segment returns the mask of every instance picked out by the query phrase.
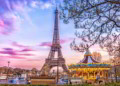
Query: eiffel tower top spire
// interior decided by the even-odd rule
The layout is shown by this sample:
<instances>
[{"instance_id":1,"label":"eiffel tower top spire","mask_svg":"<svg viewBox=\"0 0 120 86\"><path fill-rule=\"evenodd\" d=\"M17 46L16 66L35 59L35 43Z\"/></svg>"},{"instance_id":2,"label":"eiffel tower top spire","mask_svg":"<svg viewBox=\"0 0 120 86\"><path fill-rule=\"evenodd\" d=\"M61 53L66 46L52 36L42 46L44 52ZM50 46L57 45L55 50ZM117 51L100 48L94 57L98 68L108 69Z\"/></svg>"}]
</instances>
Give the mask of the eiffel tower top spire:
<instances>
[{"instance_id":1,"label":"eiffel tower top spire","mask_svg":"<svg viewBox=\"0 0 120 86\"><path fill-rule=\"evenodd\" d=\"M59 32L59 12L57 7L56 5L55 16L54 29L53 37L53 41L52 44L55 45L60 45L60 41Z\"/></svg>"}]
</instances>

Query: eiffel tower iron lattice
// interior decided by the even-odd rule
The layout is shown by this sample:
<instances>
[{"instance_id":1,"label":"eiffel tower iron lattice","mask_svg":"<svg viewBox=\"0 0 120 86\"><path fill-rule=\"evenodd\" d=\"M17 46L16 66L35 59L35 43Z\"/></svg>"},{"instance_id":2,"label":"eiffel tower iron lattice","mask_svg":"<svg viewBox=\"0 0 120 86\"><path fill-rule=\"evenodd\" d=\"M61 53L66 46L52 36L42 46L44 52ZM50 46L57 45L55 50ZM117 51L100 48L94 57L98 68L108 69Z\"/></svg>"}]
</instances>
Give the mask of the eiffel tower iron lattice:
<instances>
[{"instance_id":1,"label":"eiffel tower iron lattice","mask_svg":"<svg viewBox=\"0 0 120 86\"><path fill-rule=\"evenodd\" d=\"M61 50L60 40L59 33L59 12L57 8L56 7L55 14L55 21L54 28L53 39L50 51L48 57L45 61L45 62L40 72L41 75L48 75L49 73L52 68L57 66L58 68L58 66L64 68L62 69L66 72L68 72L68 71L67 67L65 63L65 59L63 57ZM55 54L57 53L57 58L55 58Z\"/></svg>"}]
</instances>

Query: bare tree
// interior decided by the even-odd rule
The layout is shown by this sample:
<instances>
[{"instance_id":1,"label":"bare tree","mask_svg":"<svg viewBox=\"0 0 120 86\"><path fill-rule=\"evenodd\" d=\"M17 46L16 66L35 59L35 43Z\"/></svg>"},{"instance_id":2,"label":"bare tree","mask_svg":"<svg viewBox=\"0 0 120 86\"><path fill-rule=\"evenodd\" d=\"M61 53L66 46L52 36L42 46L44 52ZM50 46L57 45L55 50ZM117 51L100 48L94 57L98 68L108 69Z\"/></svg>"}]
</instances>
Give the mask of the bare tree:
<instances>
[{"instance_id":1,"label":"bare tree","mask_svg":"<svg viewBox=\"0 0 120 86\"><path fill-rule=\"evenodd\" d=\"M115 58L111 58L110 61L111 61L113 65L112 70L114 74L115 80L117 83L118 79L117 81L117 76L120 76L120 68L119 64L120 62L120 58L118 57L113 57Z\"/></svg>"},{"instance_id":2,"label":"bare tree","mask_svg":"<svg viewBox=\"0 0 120 86\"><path fill-rule=\"evenodd\" d=\"M61 19L63 19L64 23L69 23L69 21L74 21L75 26L77 29L76 33L75 34L77 37L82 39L82 40L79 45L77 43L76 45L76 40L71 43L72 50L73 49L82 52L87 48L88 48L95 44L99 44L101 48L105 47L109 50L107 51L111 50L107 47L111 47L114 44L118 43L120 35L120 0L64 0L63 4L61 6Z\"/></svg>"}]
</instances>

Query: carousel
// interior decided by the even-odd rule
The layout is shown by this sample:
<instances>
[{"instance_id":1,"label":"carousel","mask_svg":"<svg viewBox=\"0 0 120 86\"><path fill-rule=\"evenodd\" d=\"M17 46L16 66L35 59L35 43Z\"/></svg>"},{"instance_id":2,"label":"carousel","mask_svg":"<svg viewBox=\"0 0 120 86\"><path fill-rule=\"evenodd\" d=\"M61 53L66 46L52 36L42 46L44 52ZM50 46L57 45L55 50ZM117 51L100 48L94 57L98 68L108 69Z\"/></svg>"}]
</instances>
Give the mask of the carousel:
<instances>
[{"instance_id":1,"label":"carousel","mask_svg":"<svg viewBox=\"0 0 120 86\"><path fill-rule=\"evenodd\" d=\"M110 70L111 66L110 64L101 63L97 61L92 58L92 55L88 49L84 55L84 59L80 61L80 62L76 64L72 64L68 66L70 73L71 71L71 76L75 78L76 76L76 78L79 77L83 78L85 80L95 80L98 75L101 77L99 78L108 78L108 71Z\"/></svg>"}]
</instances>

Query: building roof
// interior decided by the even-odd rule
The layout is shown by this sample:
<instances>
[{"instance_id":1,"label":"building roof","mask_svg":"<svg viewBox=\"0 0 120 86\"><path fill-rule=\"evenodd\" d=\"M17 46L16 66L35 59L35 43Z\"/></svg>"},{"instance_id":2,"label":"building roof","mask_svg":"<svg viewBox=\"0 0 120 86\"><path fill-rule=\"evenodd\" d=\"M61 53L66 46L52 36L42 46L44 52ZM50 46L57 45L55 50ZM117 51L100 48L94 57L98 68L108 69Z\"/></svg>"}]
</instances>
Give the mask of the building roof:
<instances>
[{"instance_id":1,"label":"building roof","mask_svg":"<svg viewBox=\"0 0 120 86\"><path fill-rule=\"evenodd\" d=\"M99 63L99 62L92 58L92 55L90 51L88 50L90 49L87 49L84 55L83 61L82 59L79 63Z\"/></svg>"}]
</instances>

